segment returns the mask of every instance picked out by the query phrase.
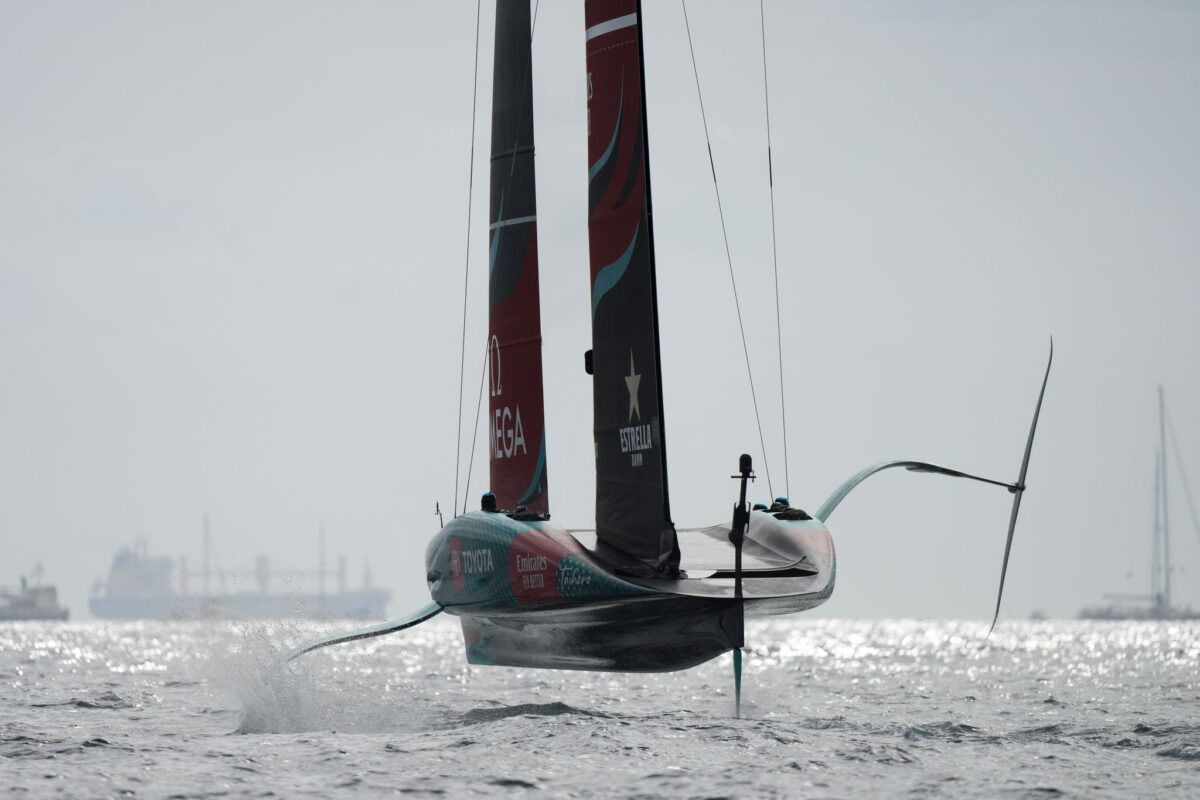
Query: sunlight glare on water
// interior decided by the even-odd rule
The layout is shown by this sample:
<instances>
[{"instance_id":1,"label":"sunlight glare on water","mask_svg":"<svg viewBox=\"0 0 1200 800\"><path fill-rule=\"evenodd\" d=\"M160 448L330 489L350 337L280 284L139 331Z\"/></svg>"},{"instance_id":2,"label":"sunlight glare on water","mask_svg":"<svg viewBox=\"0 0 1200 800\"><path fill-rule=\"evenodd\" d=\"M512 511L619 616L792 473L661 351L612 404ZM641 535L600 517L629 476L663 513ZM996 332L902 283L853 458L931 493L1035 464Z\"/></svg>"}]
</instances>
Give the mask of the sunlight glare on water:
<instances>
[{"instance_id":1,"label":"sunlight glare on water","mask_svg":"<svg viewBox=\"0 0 1200 800\"><path fill-rule=\"evenodd\" d=\"M280 657L299 641L339 629L333 625L202 623L21 623L0 626L0 755L5 758L0 791L62 796L252 794L327 795L353 791L463 794L538 791L586 796L903 795L969 797L1073 795L1099 797L1200 796L1200 625L1189 623L1043 621L1001 624L989 640L982 622L779 620L753 623L748 633L743 719L734 719L730 657L681 673L632 675L467 666L456 621L444 617L402 634L325 649L284 664Z\"/></svg>"}]
</instances>

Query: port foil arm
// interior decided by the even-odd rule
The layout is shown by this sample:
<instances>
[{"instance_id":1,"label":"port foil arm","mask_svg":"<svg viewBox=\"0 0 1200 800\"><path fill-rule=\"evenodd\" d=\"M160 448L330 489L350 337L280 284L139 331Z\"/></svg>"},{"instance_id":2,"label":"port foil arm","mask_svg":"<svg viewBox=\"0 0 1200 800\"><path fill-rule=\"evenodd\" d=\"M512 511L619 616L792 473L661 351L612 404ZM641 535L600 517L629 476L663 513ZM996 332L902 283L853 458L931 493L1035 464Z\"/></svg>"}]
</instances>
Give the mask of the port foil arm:
<instances>
[{"instance_id":1,"label":"port foil arm","mask_svg":"<svg viewBox=\"0 0 1200 800\"><path fill-rule=\"evenodd\" d=\"M866 479L879 472L889 469L902 467L912 472L932 473L967 479L1003 487L1016 492L1017 485L978 476L930 463L910 460L890 460L867 467L844 482L825 502L815 514L817 519L825 523L834 510L850 492Z\"/></svg>"},{"instance_id":2,"label":"port foil arm","mask_svg":"<svg viewBox=\"0 0 1200 800\"><path fill-rule=\"evenodd\" d=\"M290 661L304 654L320 648L357 640L376 637L396 632L413 627L434 617L442 611L442 606L436 603L431 604L405 617L385 622L375 625L343 633L320 638L303 643L294 649L284 659Z\"/></svg>"}]
</instances>

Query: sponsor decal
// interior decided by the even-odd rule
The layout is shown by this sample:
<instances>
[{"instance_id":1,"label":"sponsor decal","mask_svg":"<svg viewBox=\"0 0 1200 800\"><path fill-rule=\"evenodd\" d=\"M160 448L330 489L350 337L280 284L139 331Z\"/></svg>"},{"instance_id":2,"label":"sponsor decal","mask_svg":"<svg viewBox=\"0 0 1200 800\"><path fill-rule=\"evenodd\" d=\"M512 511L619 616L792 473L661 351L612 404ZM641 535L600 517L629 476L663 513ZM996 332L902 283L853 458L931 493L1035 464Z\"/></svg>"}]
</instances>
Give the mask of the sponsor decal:
<instances>
[{"instance_id":1,"label":"sponsor decal","mask_svg":"<svg viewBox=\"0 0 1200 800\"><path fill-rule=\"evenodd\" d=\"M640 385L641 375L636 372L634 362L633 353L631 349L630 356L630 374L624 378L629 395L629 422L632 423L635 415L640 419L639 389Z\"/></svg>"},{"instance_id":2,"label":"sponsor decal","mask_svg":"<svg viewBox=\"0 0 1200 800\"><path fill-rule=\"evenodd\" d=\"M653 447L651 431L651 426L647 424L627 427L619 429L621 445L621 452L625 453L646 450Z\"/></svg>"},{"instance_id":3,"label":"sponsor decal","mask_svg":"<svg viewBox=\"0 0 1200 800\"><path fill-rule=\"evenodd\" d=\"M492 550L487 548L463 549L458 537L450 537L450 564L453 583L456 589L462 589L464 585L464 578L468 576L494 572L494 562Z\"/></svg>"},{"instance_id":4,"label":"sponsor decal","mask_svg":"<svg viewBox=\"0 0 1200 800\"><path fill-rule=\"evenodd\" d=\"M546 555L527 555L517 554L517 566L518 572L522 572L545 571L548 560Z\"/></svg>"},{"instance_id":5,"label":"sponsor decal","mask_svg":"<svg viewBox=\"0 0 1200 800\"><path fill-rule=\"evenodd\" d=\"M545 588L545 574L549 559L544 555L526 555L517 553L516 560L518 573L521 573L521 585L524 590Z\"/></svg>"},{"instance_id":6,"label":"sponsor decal","mask_svg":"<svg viewBox=\"0 0 1200 800\"><path fill-rule=\"evenodd\" d=\"M593 582L592 575L577 566L571 566L560 570L558 577L558 582L562 590L582 588L590 586Z\"/></svg>"},{"instance_id":7,"label":"sponsor decal","mask_svg":"<svg viewBox=\"0 0 1200 800\"><path fill-rule=\"evenodd\" d=\"M556 578L561 559L568 555L579 551L579 544L568 534L561 532L529 530L520 533L513 539L508 556L508 567L510 582L514 595L520 603L560 599L561 593Z\"/></svg>"},{"instance_id":8,"label":"sponsor decal","mask_svg":"<svg viewBox=\"0 0 1200 800\"><path fill-rule=\"evenodd\" d=\"M491 454L493 458L498 459L508 458L517 455L524 455L528 452L524 434L519 405L515 411L508 406L494 410L491 422Z\"/></svg>"},{"instance_id":9,"label":"sponsor decal","mask_svg":"<svg viewBox=\"0 0 1200 800\"><path fill-rule=\"evenodd\" d=\"M654 448L650 424L641 424L639 393L641 375L636 371L632 349L630 355L630 374L624 378L629 396L629 426L618 429L621 452L631 454L631 466L637 467L643 465L643 451ZM632 424L636 415L639 425Z\"/></svg>"},{"instance_id":10,"label":"sponsor decal","mask_svg":"<svg viewBox=\"0 0 1200 800\"><path fill-rule=\"evenodd\" d=\"M461 569L460 544L458 537L451 537L449 542L452 579L455 589L462 589L464 583Z\"/></svg>"},{"instance_id":11,"label":"sponsor decal","mask_svg":"<svg viewBox=\"0 0 1200 800\"><path fill-rule=\"evenodd\" d=\"M519 405L513 407L496 405L489 420L490 434L489 441L491 458L499 459L528 454ZM503 392L499 337L493 335L489 343L488 356L491 398L501 397Z\"/></svg>"},{"instance_id":12,"label":"sponsor decal","mask_svg":"<svg viewBox=\"0 0 1200 800\"><path fill-rule=\"evenodd\" d=\"M481 548L461 551L460 561L463 575L471 575L494 571L494 564L491 549Z\"/></svg>"},{"instance_id":13,"label":"sponsor decal","mask_svg":"<svg viewBox=\"0 0 1200 800\"><path fill-rule=\"evenodd\" d=\"M496 397L502 395L502 376L499 341L497 336L493 335L490 340L488 351L488 360L490 384L490 397Z\"/></svg>"}]
</instances>

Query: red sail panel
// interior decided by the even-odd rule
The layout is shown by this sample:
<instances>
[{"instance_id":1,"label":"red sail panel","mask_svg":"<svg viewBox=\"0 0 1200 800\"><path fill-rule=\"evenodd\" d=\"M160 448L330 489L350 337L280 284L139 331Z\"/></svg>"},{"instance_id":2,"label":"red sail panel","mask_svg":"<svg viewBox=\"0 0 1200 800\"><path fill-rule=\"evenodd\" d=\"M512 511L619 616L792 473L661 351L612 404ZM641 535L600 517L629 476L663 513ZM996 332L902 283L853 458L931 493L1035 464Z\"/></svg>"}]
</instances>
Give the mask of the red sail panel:
<instances>
[{"instance_id":1,"label":"red sail panel","mask_svg":"<svg viewBox=\"0 0 1200 800\"><path fill-rule=\"evenodd\" d=\"M588 94L589 240L592 295L594 426L597 480L596 522L599 554L625 569L671 574L677 570L679 554L668 503L657 324L641 42L640 7L636 0L588 0L585 8Z\"/></svg>"},{"instance_id":2,"label":"red sail panel","mask_svg":"<svg viewBox=\"0 0 1200 800\"><path fill-rule=\"evenodd\" d=\"M489 246L489 414L490 486L500 508L511 509L522 506L543 515L549 512L548 501L543 397L535 183L530 10L528 0L497 0L493 82Z\"/></svg>"}]
</instances>

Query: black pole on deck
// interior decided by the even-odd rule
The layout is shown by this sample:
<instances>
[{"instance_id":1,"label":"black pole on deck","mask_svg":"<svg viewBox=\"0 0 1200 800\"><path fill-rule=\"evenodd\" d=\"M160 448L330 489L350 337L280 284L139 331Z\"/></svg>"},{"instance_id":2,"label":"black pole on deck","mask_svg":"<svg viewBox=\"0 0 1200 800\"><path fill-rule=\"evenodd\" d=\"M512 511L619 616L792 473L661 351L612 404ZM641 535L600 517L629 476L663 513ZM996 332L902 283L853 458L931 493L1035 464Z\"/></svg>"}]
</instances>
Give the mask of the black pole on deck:
<instances>
[{"instance_id":1,"label":"black pole on deck","mask_svg":"<svg viewBox=\"0 0 1200 800\"><path fill-rule=\"evenodd\" d=\"M740 481L739 502L734 506L733 520L729 537L735 549L735 606L733 612L733 653L735 688L735 702L736 714L740 719L741 697L742 655L741 649L745 646L743 580L743 546L750 519L750 513L746 500L748 482L754 479L751 455L742 453L739 460L739 474L730 477Z\"/></svg>"}]
</instances>

